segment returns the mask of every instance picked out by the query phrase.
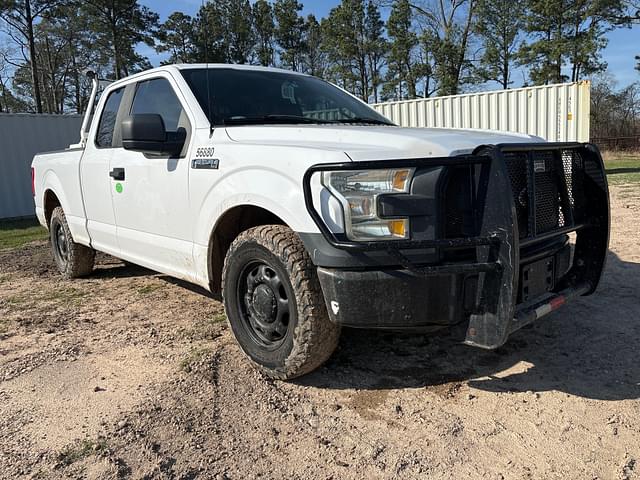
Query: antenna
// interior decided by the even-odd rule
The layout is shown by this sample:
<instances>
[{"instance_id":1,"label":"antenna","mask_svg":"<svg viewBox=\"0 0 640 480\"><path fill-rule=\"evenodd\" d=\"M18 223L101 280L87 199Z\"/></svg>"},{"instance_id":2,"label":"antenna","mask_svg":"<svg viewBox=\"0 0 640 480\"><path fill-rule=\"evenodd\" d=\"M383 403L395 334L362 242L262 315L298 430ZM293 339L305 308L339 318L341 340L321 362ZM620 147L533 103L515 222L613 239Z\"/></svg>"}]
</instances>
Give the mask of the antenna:
<instances>
[{"instance_id":1,"label":"antenna","mask_svg":"<svg viewBox=\"0 0 640 480\"><path fill-rule=\"evenodd\" d=\"M206 79L207 97L207 111L208 119L210 123L210 137L213 133L214 129L211 112L211 90L209 70L209 61L208 42L210 37L209 32L209 22L208 13L205 9L205 0L202 0L202 9L204 16L203 21L205 22L204 27L204 48L206 69L205 74Z\"/></svg>"}]
</instances>

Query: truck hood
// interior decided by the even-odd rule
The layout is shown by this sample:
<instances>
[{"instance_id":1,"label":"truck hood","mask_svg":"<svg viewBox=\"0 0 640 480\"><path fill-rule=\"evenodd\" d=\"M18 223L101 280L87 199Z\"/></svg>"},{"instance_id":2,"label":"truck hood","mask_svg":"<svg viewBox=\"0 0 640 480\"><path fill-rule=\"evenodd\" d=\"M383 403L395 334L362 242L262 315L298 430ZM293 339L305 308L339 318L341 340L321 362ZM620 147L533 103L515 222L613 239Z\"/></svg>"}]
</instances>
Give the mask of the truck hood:
<instances>
[{"instance_id":1,"label":"truck hood","mask_svg":"<svg viewBox=\"0 0 640 480\"><path fill-rule=\"evenodd\" d=\"M484 130L431 128L409 128L385 126L375 126L293 125L279 126L247 126L227 127L226 131L232 141L248 144L298 147L343 152L355 161L447 156L470 153L478 146L489 144L544 142L541 138L523 134Z\"/></svg>"}]
</instances>

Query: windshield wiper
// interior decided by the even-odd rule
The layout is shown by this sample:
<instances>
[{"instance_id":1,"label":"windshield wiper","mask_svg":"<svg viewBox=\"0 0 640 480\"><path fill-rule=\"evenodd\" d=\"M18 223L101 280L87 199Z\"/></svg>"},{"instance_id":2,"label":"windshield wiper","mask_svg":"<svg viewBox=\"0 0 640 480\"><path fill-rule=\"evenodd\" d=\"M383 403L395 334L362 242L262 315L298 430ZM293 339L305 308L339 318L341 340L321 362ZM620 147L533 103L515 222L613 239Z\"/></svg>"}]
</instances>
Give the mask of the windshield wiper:
<instances>
[{"instance_id":1,"label":"windshield wiper","mask_svg":"<svg viewBox=\"0 0 640 480\"><path fill-rule=\"evenodd\" d=\"M226 125L257 124L330 124L336 122L295 115L289 115L272 114L268 115L240 116L227 117L222 121Z\"/></svg>"},{"instance_id":2,"label":"windshield wiper","mask_svg":"<svg viewBox=\"0 0 640 480\"><path fill-rule=\"evenodd\" d=\"M372 118L358 117L353 117L351 118L339 119L334 122L338 123L349 124L353 123L353 124L357 123L368 124L381 125L394 126L394 124L390 122L382 120Z\"/></svg>"}]
</instances>

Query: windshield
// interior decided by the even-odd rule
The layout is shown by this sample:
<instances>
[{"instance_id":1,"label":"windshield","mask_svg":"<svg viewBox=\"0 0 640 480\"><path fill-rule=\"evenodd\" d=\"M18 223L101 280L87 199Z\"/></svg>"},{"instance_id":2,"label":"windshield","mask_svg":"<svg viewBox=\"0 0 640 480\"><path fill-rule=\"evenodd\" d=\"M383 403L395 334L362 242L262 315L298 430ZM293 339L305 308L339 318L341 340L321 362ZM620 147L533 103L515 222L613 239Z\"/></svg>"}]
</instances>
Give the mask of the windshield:
<instances>
[{"instance_id":1,"label":"windshield","mask_svg":"<svg viewBox=\"0 0 640 480\"><path fill-rule=\"evenodd\" d=\"M315 77L269 71L233 69L229 68L212 68L210 69L182 69L181 72L197 99L205 114L210 115L211 124L215 126L256 124L339 123L366 123L388 125L393 124L374 110L332 85ZM209 82L207 86L207 73Z\"/></svg>"}]
</instances>

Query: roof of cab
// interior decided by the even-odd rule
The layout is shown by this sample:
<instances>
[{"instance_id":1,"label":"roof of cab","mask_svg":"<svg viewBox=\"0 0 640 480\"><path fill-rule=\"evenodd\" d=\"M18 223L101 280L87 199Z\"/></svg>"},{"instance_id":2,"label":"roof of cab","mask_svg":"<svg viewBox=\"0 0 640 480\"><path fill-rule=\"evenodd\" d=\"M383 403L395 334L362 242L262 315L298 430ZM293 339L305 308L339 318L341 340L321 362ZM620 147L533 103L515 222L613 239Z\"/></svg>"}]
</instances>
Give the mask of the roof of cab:
<instances>
[{"instance_id":1,"label":"roof of cab","mask_svg":"<svg viewBox=\"0 0 640 480\"><path fill-rule=\"evenodd\" d=\"M155 72L176 70L199 69L225 69L248 70L268 72L293 74L294 75L308 76L307 74L278 68L251 65L229 64L212 63L208 64L201 63L197 64L173 64L165 65L140 72L118 80L112 83L112 85L116 86L121 83L127 82L140 76Z\"/></svg>"},{"instance_id":2,"label":"roof of cab","mask_svg":"<svg viewBox=\"0 0 640 480\"><path fill-rule=\"evenodd\" d=\"M293 74L307 76L307 74L279 68L241 64L230 64L210 63L208 64L202 63L196 64L172 64L171 66L180 70L193 69L226 69L249 70Z\"/></svg>"}]
</instances>

